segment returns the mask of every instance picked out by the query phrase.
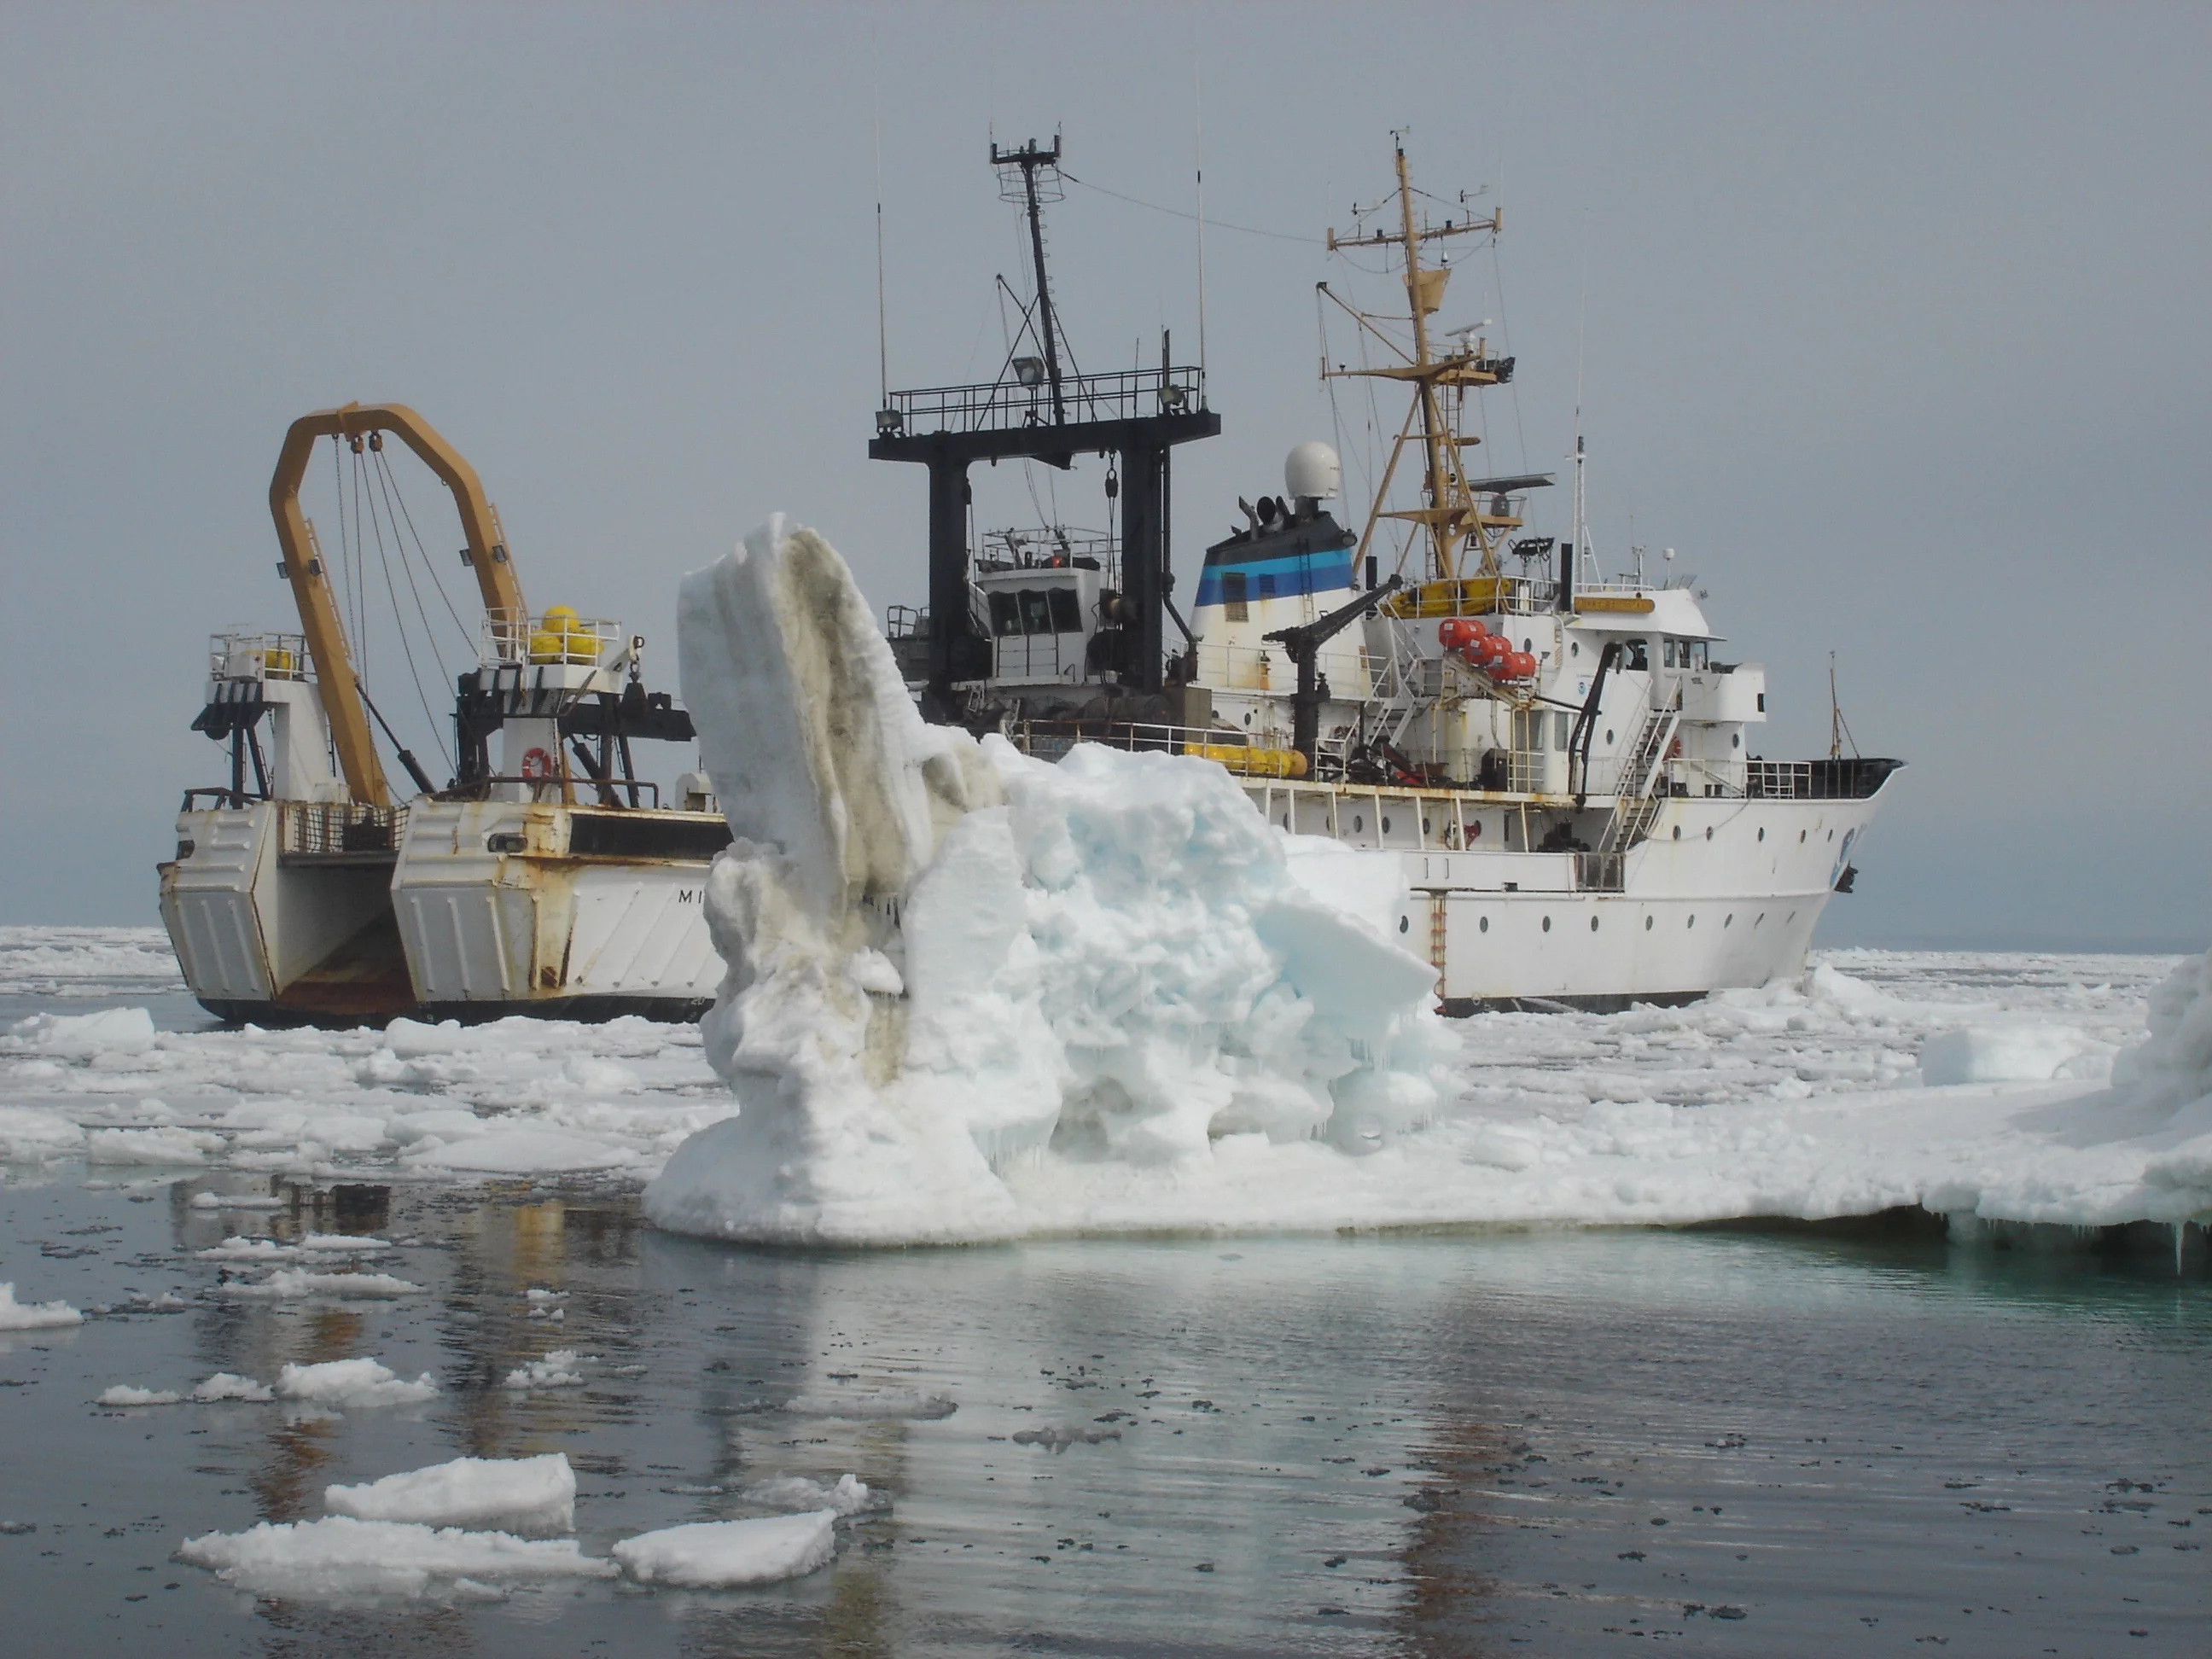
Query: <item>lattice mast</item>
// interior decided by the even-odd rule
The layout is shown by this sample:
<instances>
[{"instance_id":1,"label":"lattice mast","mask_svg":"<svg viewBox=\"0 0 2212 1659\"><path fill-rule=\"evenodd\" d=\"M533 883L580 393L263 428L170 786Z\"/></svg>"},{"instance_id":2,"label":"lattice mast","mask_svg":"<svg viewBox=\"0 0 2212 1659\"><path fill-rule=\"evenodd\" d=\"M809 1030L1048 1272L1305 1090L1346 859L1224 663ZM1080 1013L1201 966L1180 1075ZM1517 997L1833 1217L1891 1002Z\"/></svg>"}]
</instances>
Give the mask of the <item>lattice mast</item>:
<instances>
[{"instance_id":1,"label":"lattice mast","mask_svg":"<svg viewBox=\"0 0 2212 1659\"><path fill-rule=\"evenodd\" d=\"M1413 384L1413 403L1393 443L1357 552L1364 560L1381 519L1407 520L1428 532L1428 577L1449 580L1462 574L1462 556L1471 544L1478 556L1478 574L1497 575L1496 547L1504 531L1518 526L1520 520L1502 512L1486 512L1468 484L1460 453L1480 442L1479 436L1462 435L1459 419L1466 389L1498 384L1510 377L1512 360L1492 358L1475 329L1457 331L1461 349L1438 356L1431 346L1430 319L1440 307L1451 270L1443 260L1425 266L1421 252L1425 244L1474 234L1497 234L1502 225L1502 208L1482 218L1447 219L1440 225L1416 216L1407 156L1401 142L1395 149L1399 228L1362 236L1341 238L1331 228L1326 240L1331 252L1364 248L1394 249L1401 261L1409 314L1405 319L1361 313L1322 283L1321 290L1399 360L1375 368L1322 363L1323 378L1375 377ZM1407 445L1418 443L1422 456L1424 505L1391 511L1387 506L1391 484ZM1411 352L1377 324L1409 322L1413 344Z\"/></svg>"}]
</instances>

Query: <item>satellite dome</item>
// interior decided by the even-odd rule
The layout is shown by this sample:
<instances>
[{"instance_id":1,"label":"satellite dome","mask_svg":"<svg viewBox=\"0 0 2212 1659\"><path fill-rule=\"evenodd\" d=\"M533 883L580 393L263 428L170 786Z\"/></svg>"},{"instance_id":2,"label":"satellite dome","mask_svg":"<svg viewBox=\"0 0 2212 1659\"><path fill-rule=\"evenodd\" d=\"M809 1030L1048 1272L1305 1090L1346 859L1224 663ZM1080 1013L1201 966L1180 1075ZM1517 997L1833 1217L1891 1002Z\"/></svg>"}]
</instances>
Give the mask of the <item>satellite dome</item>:
<instances>
[{"instance_id":1,"label":"satellite dome","mask_svg":"<svg viewBox=\"0 0 2212 1659\"><path fill-rule=\"evenodd\" d=\"M1326 443L1309 441L1295 447L1287 456L1285 473L1286 491L1293 500L1318 500L1336 497L1340 492L1341 470L1338 453Z\"/></svg>"}]
</instances>

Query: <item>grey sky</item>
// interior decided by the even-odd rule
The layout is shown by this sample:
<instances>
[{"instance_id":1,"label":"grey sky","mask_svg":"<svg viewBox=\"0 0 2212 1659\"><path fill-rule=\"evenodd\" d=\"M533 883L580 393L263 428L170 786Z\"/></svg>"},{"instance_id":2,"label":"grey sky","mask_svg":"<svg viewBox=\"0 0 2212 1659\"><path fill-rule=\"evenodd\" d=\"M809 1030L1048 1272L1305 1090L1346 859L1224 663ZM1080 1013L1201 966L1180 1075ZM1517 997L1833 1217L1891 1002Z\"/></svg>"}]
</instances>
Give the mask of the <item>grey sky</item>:
<instances>
[{"instance_id":1,"label":"grey sky","mask_svg":"<svg viewBox=\"0 0 2212 1659\"><path fill-rule=\"evenodd\" d=\"M289 623L264 497L279 438L296 414L354 398L410 403L471 458L500 507L531 599L620 617L657 647L655 683L673 688L673 585L778 507L826 532L879 605L921 597L922 476L864 459L877 389L873 212L880 137L894 385L988 376L1001 349L991 276L1019 277L1014 220L982 161L986 143L1063 132L1078 178L1186 210L1201 148L1209 216L1315 241L1207 233L1207 368L1224 435L1177 456L1179 564L1227 527L1237 494L1279 489L1283 453L1338 424L1316 379L1315 282L1358 283L1316 244L1384 187L1397 126L1424 186L1502 194L1507 235L1456 277L1448 322L1496 317L1522 364L1516 392L1490 404L1491 457L1502 470L1559 468L1569 444L1580 325L1595 539L1613 566L1633 537L1698 576L1730 653L1769 665L1774 757L1825 750L1828 651L1861 746L1912 761L1867 850L1863 891L1831 907L1828 942L2188 946L2212 943L2212 751L2200 665L2212 592L2206 555L2210 12L2201 7L1313 7L42 6L0 7L0 560L14 661L0 921L149 921L179 791L217 777L218 750L191 732L207 634L224 623ZM1087 368L1197 342L1196 239L1190 222L1074 187L1049 222L1063 313ZM399 468L431 548L459 546L428 475ZM1103 520L1097 466L1051 480L1070 520ZM1031 519L1018 471L980 480L988 521ZM1368 447L1364 400L1339 396L1351 474ZM386 649L372 683L396 719L413 695Z\"/></svg>"}]
</instances>

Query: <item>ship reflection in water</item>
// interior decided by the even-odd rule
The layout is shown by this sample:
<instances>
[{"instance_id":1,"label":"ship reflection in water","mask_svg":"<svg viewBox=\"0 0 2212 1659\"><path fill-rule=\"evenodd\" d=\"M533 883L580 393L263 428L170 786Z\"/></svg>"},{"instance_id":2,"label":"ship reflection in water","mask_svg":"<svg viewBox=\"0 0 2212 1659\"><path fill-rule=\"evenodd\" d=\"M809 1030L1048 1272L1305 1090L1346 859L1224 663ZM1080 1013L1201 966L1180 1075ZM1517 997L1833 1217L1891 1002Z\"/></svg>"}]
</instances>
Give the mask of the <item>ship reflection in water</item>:
<instances>
[{"instance_id":1,"label":"ship reflection in water","mask_svg":"<svg viewBox=\"0 0 2212 1659\"><path fill-rule=\"evenodd\" d=\"M203 1298L184 1314L106 1319L0 1357L10 1455L0 1474L0 1517L40 1527L0 1540L0 1582L28 1651L65 1653L119 1638L173 1651L733 1654L1583 1652L1641 1636L1715 1653L1870 1652L1937 1637L1964 1650L2189 1651L2207 1607L2198 1540L2212 1493L2201 1385L2212 1328L2203 1283L2113 1263L1972 1255L1923 1236L1844 1240L1707 1232L1050 1243L983 1249L810 1255L717 1248L644 1230L628 1196L356 1188L260 1218L276 1236L344 1230L396 1242L374 1265L427 1288L406 1301L346 1306ZM323 1514L322 1488L465 1455L514 1457L560 1451L578 1470L577 1535L594 1556L636 1531L757 1512L743 1490L773 1475L859 1476L892 1505L847 1522L830 1568L766 1589L708 1594L565 1582L485 1601L258 1602L167 1557L185 1535ZM11 1193L15 1242L110 1226L68 1288L85 1299L216 1277L192 1255L242 1224L238 1213L191 1208L187 1182L149 1204L62 1184ZM337 1413L247 1403L106 1413L84 1405L112 1382L179 1389L219 1370L273 1379L283 1364L366 1356L441 1386L426 1405ZM583 1387L509 1389L507 1372L564 1347L582 1354Z\"/></svg>"}]
</instances>

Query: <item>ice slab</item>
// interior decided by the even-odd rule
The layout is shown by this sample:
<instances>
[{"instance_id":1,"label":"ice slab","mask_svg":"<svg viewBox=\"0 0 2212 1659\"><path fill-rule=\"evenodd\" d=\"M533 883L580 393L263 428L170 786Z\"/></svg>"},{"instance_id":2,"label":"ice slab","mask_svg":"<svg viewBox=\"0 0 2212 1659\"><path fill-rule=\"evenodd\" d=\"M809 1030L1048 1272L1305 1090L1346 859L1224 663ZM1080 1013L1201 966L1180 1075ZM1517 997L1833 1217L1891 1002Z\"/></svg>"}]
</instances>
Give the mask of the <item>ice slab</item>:
<instances>
[{"instance_id":1,"label":"ice slab","mask_svg":"<svg viewBox=\"0 0 2212 1659\"><path fill-rule=\"evenodd\" d=\"M827 1509L793 1516L684 1525L641 1534L615 1544L612 1553L623 1570L641 1583L692 1589L725 1589L774 1583L808 1574L828 1564L835 1554L836 1509Z\"/></svg>"},{"instance_id":2,"label":"ice slab","mask_svg":"<svg viewBox=\"0 0 2212 1659\"><path fill-rule=\"evenodd\" d=\"M513 1459L462 1458L357 1485L331 1485L325 1490L325 1504L331 1512L363 1520L418 1522L438 1526L477 1527L498 1521L538 1532L573 1528L576 1480L566 1455L557 1453Z\"/></svg>"},{"instance_id":3,"label":"ice slab","mask_svg":"<svg viewBox=\"0 0 2212 1659\"><path fill-rule=\"evenodd\" d=\"M0 1282L0 1331L16 1331L75 1326L83 1323L83 1314L63 1300L27 1304L17 1301L13 1281Z\"/></svg>"},{"instance_id":4,"label":"ice slab","mask_svg":"<svg viewBox=\"0 0 2212 1659\"><path fill-rule=\"evenodd\" d=\"M281 1370L273 1392L285 1400L347 1408L416 1403L434 1397L439 1391L432 1373L425 1372L411 1382L399 1378L379 1361L364 1358L302 1365L287 1363Z\"/></svg>"},{"instance_id":5,"label":"ice slab","mask_svg":"<svg viewBox=\"0 0 2212 1659\"><path fill-rule=\"evenodd\" d=\"M212 1534L188 1540L176 1552L179 1559L214 1571L222 1580L258 1595L321 1601L385 1597L419 1598L441 1590L467 1592L469 1584L607 1577L617 1571L611 1561L585 1556L574 1540L527 1540L506 1534L335 1516L297 1523L263 1523L240 1534Z\"/></svg>"}]
</instances>

